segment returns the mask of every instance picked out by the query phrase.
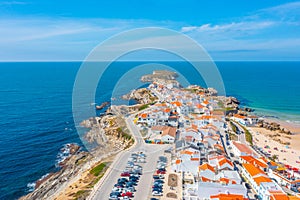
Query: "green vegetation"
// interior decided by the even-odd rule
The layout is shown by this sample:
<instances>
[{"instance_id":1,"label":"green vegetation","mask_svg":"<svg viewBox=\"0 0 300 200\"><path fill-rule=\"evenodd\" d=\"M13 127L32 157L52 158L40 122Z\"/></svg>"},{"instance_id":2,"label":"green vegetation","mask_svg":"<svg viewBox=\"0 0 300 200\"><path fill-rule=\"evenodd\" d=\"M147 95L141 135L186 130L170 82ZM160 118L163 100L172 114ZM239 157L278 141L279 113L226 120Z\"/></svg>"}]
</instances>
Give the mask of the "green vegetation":
<instances>
[{"instance_id":1,"label":"green vegetation","mask_svg":"<svg viewBox=\"0 0 300 200\"><path fill-rule=\"evenodd\" d=\"M123 137L128 140L132 139L132 136L129 134L123 132L122 134L122 138Z\"/></svg>"},{"instance_id":2,"label":"green vegetation","mask_svg":"<svg viewBox=\"0 0 300 200\"><path fill-rule=\"evenodd\" d=\"M188 91L192 93L200 92L199 91L199 89L195 88L186 88L183 90Z\"/></svg>"},{"instance_id":3,"label":"green vegetation","mask_svg":"<svg viewBox=\"0 0 300 200\"><path fill-rule=\"evenodd\" d=\"M129 140L133 139L131 135L127 133L126 134L120 126L118 129L117 127L117 132L122 135L122 137L128 140Z\"/></svg>"},{"instance_id":4,"label":"green vegetation","mask_svg":"<svg viewBox=\"0 0 300 200\"><path fill-rule=\"evenodd\" d=\"M234 123L230 121L231 129L232 127L233 132L237 133L237 128L234 124Z\"/></svg>"},{"instance_id":5,"label":"green vegetation","mask_svg":"<svg viewBox=\"0 0 300 200\"><path fill-rule=\"evenodd\" d=\"M235 133L229 132L229 136L230 140L237 141L238 139L238 137Z\"/></svg>"},{"instance_id":6,"label":"green vegetation","mask_svg":"<svg viewBox=\"0 0 300 200\"><path fill-rule=\"evenodd\" d=\"M236 108L230 107L226 107L225 110L228 111L234 110Z\"/></svg>"},{"instance_id":7,"label":"green vegetation","mask_svg":"<svg viewBox=\"0 0 300 200\"><path fill-rule=\"evenodd\" d=\"M253 145L253 141L252 134L250 133L246 127L242 126L241 126L243 129L245 133L246 141L250 143L250 145Z\"/></svg>"},{"instance_id":8,"label":"green vegetation","mask_svg":"<svg viewBox=\"0 0 300 200\"><path fill-rule=\"evenodd\" d=\"M87 187L88 188L93 188L99 181L103 176L104 174L103 172L101 175L94 179L92 181Z\"/></svg>"},{"instance_id":9,"label":"green vegetation","mask_svg":"<svg viewBox=\"0 0 300 200\"><path fill-rule=\"evenodd\" d=\"M149 104L146 104L142 105L140 108L139 106L139 111L143 110L149 107Z\"/></svg>"},{"instance_id":10,"label":"green vegetation","mask_svg":"<svg viewBox=\"0 0 300 200\"><path fill-rule=\"evenodd\" d=\"M106 166L108 164L106 163L101 163L95 167L89 171L91 172L90 173L94 175L95 176L99 176L99 175L103 170Z\"/></svg>"},{"instance_id":11,"label":"green vegetation","mask_svg":"<svg viewBox=\"0 0 300 200\"><path fill-rule=\"evenodd\" d=\"M274 162L276 162L277 158L278 160L278 155L272 155L270 159Z\"/></svg>"},{"instance_id":12,"label":"green vegetation","mask_svg":"<svg viewBox=\"0 0 300 200\"><path fill-rule=\"evenodd\" d=\"M78 191L74 194L75 200L84 199L87 197L90 192L90 190L80 190Z\"/></svg>"}]
</instances>

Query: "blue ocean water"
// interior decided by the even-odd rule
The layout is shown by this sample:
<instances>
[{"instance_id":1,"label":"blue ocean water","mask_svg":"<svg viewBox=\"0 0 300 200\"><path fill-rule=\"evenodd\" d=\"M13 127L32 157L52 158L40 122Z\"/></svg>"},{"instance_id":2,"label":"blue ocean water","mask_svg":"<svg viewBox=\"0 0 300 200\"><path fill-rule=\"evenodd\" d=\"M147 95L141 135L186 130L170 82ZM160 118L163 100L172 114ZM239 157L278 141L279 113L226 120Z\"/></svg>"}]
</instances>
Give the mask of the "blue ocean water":
<instances>
[{"instance_id":1,"label":"blue ocean water","mask_svg":"<svg viewBox=\"0 0 300 200\"><path fill-rule=\"evenodd\" d=\"M74 124L72 116L72 90L76 75L81 63L77 62L55 62L49 63L45 62L35 63L25 62L27 63L0 63L0 181L0 199L15 199L29 192L29 186L44 175L57 169L55 165L60 158L57 153L66 143L75 143L82 145ZM278 116L285 120L300 121L300 62L216 62L221 74L226 88L227 95L238 97L244 105L254 107L259 113ZM96 103L110 100L115 83L134 66L139 65L143 63L120 62L112 64L100 81L96 95ZM177 70L188 79L191 84L203 84L201 77L197 76L187 63L170 62L165 64ZM133 77L124 84L120 84L114 95L114 98L133 89L138 81L139 74L135 73L136 77Z\"/></svg>"}]
</instances>

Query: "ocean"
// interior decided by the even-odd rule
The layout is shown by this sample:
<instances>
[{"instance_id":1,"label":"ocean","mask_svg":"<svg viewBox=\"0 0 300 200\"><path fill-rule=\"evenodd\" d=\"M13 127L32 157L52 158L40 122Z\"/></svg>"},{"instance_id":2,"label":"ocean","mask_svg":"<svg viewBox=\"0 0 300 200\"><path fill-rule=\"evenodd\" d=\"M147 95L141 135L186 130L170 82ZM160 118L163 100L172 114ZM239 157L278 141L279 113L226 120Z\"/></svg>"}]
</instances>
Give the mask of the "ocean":
<instances>
[{"instance_id":1,"label":"ocean","mask_svg":"<svg viewBox=\"0 0 300 200\"><path fill-rule=\"evenodd\" d=\"M0 63L0 174L0 199L15 199L29 192L33 189L35 181L50 172L58 170L57 163L68 155L60 150L67 144L72 143L82 144L73 121L72 112L72 91L77 72L81 64L80 62L20 62L16 63ZM223 79L227 96L235 96L241 101L242 105L254 108L257 114L272 117L276 117L296 123L300 123L300 62L216 62ZM126 81L125 84L119 84L118 89L113 90L115 85L121 77L133 67L144 63L119 62L113 64L105 73L98 86L95 101L89 102L91 106L110 100L112 96L117 98L137 86L141 87L142 83L137 84L140 73L135 73L136 77ZM176 62L161 63L177 70L188 79L189 83L205 85L200 77L195 74L188 63ZM161 66L156 64L150 64L157 68ZM83 115L83 119L90 116ZM145 71L150 72L151 68Z\"/></svg>"}]
</instances>

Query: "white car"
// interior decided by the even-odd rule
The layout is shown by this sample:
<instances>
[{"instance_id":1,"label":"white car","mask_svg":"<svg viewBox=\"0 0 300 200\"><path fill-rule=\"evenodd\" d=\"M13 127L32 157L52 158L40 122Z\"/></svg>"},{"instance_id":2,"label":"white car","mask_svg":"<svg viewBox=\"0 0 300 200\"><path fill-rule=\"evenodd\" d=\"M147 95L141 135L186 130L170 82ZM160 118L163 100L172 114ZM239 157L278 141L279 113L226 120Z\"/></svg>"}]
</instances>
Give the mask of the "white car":
<instances>
[{"instance_id":1,"label":"white car","mask_svg":"<svg viewBox=\"0 0 300 200\"><path fill-rule=\"evenodd\" d=\"M154 196L162 196L162 193L157 191L153 191L152 194Z\"/></svg>"},{"instance_id":2,"label":"white car","mask_svg":"<svg viewBox=\"0 0 300 200\"><path fill-rule=\"evenodd\" d=\"M122 188L119 188L115 187L111 190L114 192L122 192Z\"/></svg>"}]
</instances>

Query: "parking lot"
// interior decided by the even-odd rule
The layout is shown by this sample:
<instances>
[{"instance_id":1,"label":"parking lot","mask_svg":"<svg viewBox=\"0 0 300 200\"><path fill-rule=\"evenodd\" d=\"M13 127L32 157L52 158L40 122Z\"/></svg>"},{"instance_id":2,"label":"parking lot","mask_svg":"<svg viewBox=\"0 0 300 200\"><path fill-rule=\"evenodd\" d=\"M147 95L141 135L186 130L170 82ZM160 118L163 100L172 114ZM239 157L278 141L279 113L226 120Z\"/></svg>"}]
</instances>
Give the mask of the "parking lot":
<instances>
[{"instance_id":1,"label":"parking lot","mask_svg":"<svg viewBox=\"0 0 300 200\"><path fill-rule=\"evenodd\" d=\"M143 173L143 164L146 163L146 156L147 155L142 152L138 152L134 153L131 153L131 154L127 161L125 169L121 172L120 176L111 191L109 199L111 200L128 199L133 199L135 195L136 189L136 188L139 183L140 178Z\"/></svg>"}]
</instances>

